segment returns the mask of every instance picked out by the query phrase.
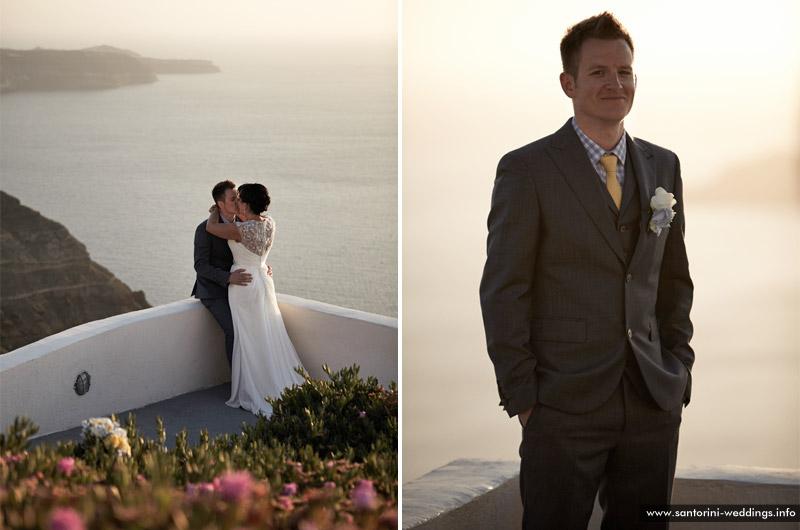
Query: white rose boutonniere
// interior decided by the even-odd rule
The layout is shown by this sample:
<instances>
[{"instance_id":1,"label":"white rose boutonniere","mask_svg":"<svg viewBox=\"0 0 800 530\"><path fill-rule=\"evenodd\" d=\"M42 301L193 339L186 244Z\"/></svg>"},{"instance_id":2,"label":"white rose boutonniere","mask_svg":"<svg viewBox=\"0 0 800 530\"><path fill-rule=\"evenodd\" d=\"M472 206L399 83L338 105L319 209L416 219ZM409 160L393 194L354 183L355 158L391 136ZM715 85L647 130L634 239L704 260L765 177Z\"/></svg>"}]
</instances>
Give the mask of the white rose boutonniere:
<instances>
[{"instance_id":1,"label":"white rose boutonniere","mask_svg":"<svg viewBox=\"0 0 800 530\"><path fill-rule=\"evenodd\" d=\"M652 212L649 224L649 229L654 232L657 236L661 234L662 229L670 226L671 222L675 215L675 211L671 209L677 202L672 193L668 192L663 187L658 187L650 201Z\"/></svg>"}]
</instances>

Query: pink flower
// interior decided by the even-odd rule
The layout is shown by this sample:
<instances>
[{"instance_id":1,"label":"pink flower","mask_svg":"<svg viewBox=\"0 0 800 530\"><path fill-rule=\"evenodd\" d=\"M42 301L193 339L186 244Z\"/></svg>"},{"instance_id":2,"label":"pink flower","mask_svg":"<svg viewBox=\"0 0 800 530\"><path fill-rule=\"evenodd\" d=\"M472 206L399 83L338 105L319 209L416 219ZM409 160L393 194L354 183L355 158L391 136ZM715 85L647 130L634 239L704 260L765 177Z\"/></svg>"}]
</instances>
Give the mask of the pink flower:
<instances>
[{"instance_id":1,"label":"pink flower","mask_svg":"<svg viewBox=\"0 0 800 530\"><path fill-rule=\"evenodd\" d=\"M278 507L284 510L289 511L294 508L292 500L290 498L283 496L277 498L277 503Z\"/></svg>"},{"instance_id":2,"label":"pink flower","mask_svg":"<svg viewBox=\"0 0 800 530\"><path fill-rule=\"evenodd\" d=\"M363 419L364 418L366 417L366 413L365 411L361 411L359 414L359 418Z\"/></svg>"},{"instance_id":3,"label":"pink flower","mask_svg":"<svg viewBox=\"0 0 800 530\"><path fill-rule=\"evenodd\" d=\"M71 508L65 507L61 507L59 508L55 508L50 515L48 529L51 530L85 530L85 525L83 519L80 514Z\"/></svg>"},{"instance_id":4,"label":"pink flower","mask_svg":"<svg viewBox=\"0 0 800 530\"><path fill-rule=\"evenodd\" d=\"M237 471L235 472L227 472L220 477L220 490L224 499L230 502L240 502L250 497L254 483L250 474L246 471Z\"/></svg>"},{"instance_id":5,"label":"pink flower","mask_svg":"<svg viewBox=\"0 0 800 530\"><path fill-rule=\"evenodd\" d=\"M372 480L361 480L352 493L352 501L357 510L370 511L376 509L378 506L377 494L373 486Z\"/></svg>"},{"instance_id":6,"label":"pink flower","mask_svg":"<svg viewBox=\"0 0 800 530\"><path fill-rule=\"evenodd\" d=\"M326 489L332 489L336 487L336 486L335 482L330 481L326 481L323 486Z\"/></svg>"},{"instance_id":7,"label":"pink flower","mask_svg":"<svg viewBox=\"0 0 800 530\"><path fill-rule=\"evenodd\" d=\"M281 495L294 496L297 494L298 489L296 484L294 483L287 483L288 484L285 484Z\"/></svg>"},{"instance_id":8,"label":"pink flower","mask_svg":"<svg viewBox=\"0 0 800 530\"><path fill-rule=\"evenodd\" d=\"M75 459L71 457L61 458L57 464L57 469L66 476L70 475L74 468L75 464Z\"/></svg>"}]
</instances>

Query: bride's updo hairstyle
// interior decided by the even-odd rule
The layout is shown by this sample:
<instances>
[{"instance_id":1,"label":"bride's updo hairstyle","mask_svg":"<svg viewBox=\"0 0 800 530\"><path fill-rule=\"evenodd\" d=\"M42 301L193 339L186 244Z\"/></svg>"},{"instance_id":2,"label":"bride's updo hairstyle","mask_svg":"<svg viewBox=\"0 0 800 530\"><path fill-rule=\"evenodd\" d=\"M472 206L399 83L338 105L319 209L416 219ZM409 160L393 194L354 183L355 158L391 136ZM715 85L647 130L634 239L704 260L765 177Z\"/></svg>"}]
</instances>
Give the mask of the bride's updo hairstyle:
<instances>
[{"instance_id":1,"label":"bride's updo hairstyle","mask_svg":"<svg viewBox=\"0 0 800 530\"><path fill-rule=\"evenodd\" d=\"M260 214L266 211L270 203L270 197L267 188L260 184L243 184L238 187L238 191L240 200L248 205L251 211L255 214Z\"/></svg>"}]
</instances>

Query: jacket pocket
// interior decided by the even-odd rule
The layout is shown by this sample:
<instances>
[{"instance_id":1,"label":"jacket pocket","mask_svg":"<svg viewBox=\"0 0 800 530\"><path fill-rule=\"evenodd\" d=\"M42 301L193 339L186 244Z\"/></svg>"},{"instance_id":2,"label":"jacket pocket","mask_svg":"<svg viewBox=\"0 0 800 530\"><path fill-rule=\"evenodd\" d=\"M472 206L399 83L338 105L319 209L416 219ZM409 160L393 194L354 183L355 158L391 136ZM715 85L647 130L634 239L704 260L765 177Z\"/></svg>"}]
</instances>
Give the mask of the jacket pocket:
<instances>
[{"instance_id":1,"label":"jacket pocket","mask_svg":"<svg viewBox=\"0 0 800 530\"><path fill-rule=\"evenodd\" d=\"M582 343L586 342L586 321L581 319L561 319L534 317L532 323L532 340L539 341L577 343Z\"/></svg>"},{"instance_id":2,"label":"jacket pocket","mask_svg":"<svg viewBox=\"0 0 800 530\"><path fill-rule=\"evenodd\" d=\"M649 338L651 342L656 342L659 338L659 334L657 321L655 319L651 319L650 322Z\"/></svg>"}]
</instances>

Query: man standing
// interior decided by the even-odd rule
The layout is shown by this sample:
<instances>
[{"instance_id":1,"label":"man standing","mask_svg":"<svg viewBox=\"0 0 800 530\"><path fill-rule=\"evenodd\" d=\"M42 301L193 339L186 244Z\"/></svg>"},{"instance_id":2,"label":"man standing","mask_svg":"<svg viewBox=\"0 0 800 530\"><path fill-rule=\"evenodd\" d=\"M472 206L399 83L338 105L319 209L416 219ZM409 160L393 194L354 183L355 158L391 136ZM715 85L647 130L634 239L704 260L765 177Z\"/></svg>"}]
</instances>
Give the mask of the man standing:
<instances>
[{"instance_id":1,"label":"man standing","mask_svg":"<svg viewBox=\"0 0 800 530\"><path fill-rule=\"evenodd\" d=\"M610 13L585 19L568 30L561 43L563 70L560 80L563 91L573 102L574 116L556 133L504 155L498 166L488 224L487 258L480 289L488 351L495 368L501 403L510 416L518 415L522 428L520 484L524 507L523 528L586 529L598 491L603 513L603 528L659 528L640 522L639 506L670 503L682 406L689 401L694 354L689 344L693 329L689 317L693 292L684 243L684 210L679 163L675 153L627 135L622 122L632 107L636 85L633 69L633 44L630 35Z\"/></svg>"},{"instance_id":2,"label":"man standing","mask_svg":"<svg viewBox=\"0 0 800 530\"><path fill-rule=\"evenodd\" d=\"M234 332L230 307L228 301L228 284L246 285L252 281L252 276L241 269L230 272L233 259L227 240L212 235L206 231L206 221L202 221L196 228L194 242L194 266L197 276L191 295L200 299L203 304L212 314L224 332L226 353L229 366L231 366L234 340ZM236 186L232 181L226 180L215 185L212 191L213 199L219 208L220 222L229 223L235 221L237 195Z\"/></svg>"}]
</instances>

